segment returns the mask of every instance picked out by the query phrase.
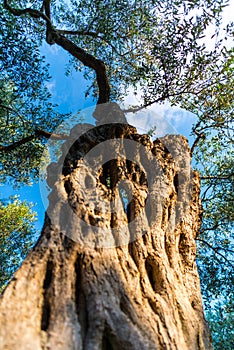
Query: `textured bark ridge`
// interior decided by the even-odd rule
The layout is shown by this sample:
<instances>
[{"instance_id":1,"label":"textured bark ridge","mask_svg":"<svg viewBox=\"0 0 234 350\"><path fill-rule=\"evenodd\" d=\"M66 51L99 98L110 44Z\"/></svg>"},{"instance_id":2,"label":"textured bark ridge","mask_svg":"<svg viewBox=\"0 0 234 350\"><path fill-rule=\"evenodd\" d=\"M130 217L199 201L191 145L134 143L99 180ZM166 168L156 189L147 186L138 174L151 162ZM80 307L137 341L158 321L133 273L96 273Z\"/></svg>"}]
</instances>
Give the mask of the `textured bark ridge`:
<instances>
[{"instance_id":1,"label":"textured bark ridge","mask_svg":"<svg viewBox=\"0 0 234 350\"><path fill-rule=\"evenodd\" d=\"M0 329L0 348L6 350L56 350L147 350L176 349L180 350L211 349L210 337L203 314L198 274L195 261L196 254L195 239L200 226L201 210L199 195L199 176L190 170L190 160L187 142L182 136L167 136L152 143L147 135L138 135L134 127L124 124L98 126L92 129L84 125L72 130L73 135L79 130L89 130L71 145L68 141L63 147L63 154L58 164L53 163L49 168L48 182L52 189L49 207L40 239L12 280L1 298ZM84 163L84 156L101 143L110 151L109 158L102 148L98 153L90 153L90 158ZM115 147L116 159L110 159ZM118 157L120 148L125 157ZM91 163L94 170L90 172Z\"/></svg>"}]
</instances>

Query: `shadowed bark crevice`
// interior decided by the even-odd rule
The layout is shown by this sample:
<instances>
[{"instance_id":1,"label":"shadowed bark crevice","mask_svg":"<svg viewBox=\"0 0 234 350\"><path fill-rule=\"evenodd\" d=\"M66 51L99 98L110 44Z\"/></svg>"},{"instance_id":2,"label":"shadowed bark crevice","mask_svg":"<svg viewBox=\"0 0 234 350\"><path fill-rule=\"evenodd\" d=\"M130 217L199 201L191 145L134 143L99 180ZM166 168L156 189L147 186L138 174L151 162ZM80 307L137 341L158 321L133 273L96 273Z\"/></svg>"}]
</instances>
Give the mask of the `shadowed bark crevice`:
<instances>
[{"instance_id":1,"label":"shadowed bark crevice","mask_svg":"<svg viewBox=\"0 0 234 350\"><path fill-rule=\"evenodd\" d=\"M138 268L138 262L139 258L137 253L137 249L135 243L136 242L132 242L128 244L128 252L134 263L137 268Z\"/></svg>"},{"instance_id":2,"label":"shadowed bark crevice","mask_svg":"<svg viewBox=\"0 0 234 350\"><path fill-rule=\"evenodd\" d=\"M64 186L65 190L67 192L68 196L72 190L72 185L69 180L68 180L64 182Z\"/></svg>"},{"instance_id":3,"label":"shadowed bark crevice","mask_svg":"<svg viewBox=\"0 0 234 350\"><path fill-rule=\"evenodd\" d=\"M111 332L110 328L106 325L103 333L102 342L102 346L101 350L116 350L120 349L116 343L116 340ZM113 345L114 343L114 347Z\"/></svg>"},{"instance_id":4,"label":"shadowed bark crevice","mask_svg":"<svg viewBox=\"0 0 234 350\"><path fill-rule=\"evenodd\" d=\"M175 190L177 194L178 196L179 182L179 178L178 174L175 174L173 182L174 182L174 183Z\"/></svg>"},{"instance_id":5,"label":"shadowed bark crevice","mask_svg":"<svg viewBox=\"0 0 234 350\"><path fill-rule=\"evenodd\" d=\"M154 292L159 293L160 293L160 291L164 289L162 276L161 275L160 267L156 260L150 256L148 256L145 261L145 266L147 275L150 283Z\"/></svg>"},{"instance_id":6,"label":"shadowed bark crevice","mask_svg":"<svg viewBox=\"0 0 234 350\"><path fill-rule=\"evenodd\" d=\"M81 336L83 345L83 347L85 343L85 339L87 332L88 326L88 322L87 305L86 298L83 287L82 282L82 259L80 255L78 255L78 256L75 263L75 304L77 317L81 328Z\"/></svg>"},{"instance_id":7,"label":"shadowed bark crevice","mask_svg":"<svg viewBox=\"0 0 234 350\"><path fill-rule=\"evenodd\" d=\"M49 289L51 285L53 277L53 273L54 265L52 261L50 259L47 263L46 267L46 271L45 278L43 284L43 302L42 309L41 324L41 328L43 331L47 331L49 327L50 318L51 310L50 301L51 303L51 298Z\"/></svg>"}]
</instances>

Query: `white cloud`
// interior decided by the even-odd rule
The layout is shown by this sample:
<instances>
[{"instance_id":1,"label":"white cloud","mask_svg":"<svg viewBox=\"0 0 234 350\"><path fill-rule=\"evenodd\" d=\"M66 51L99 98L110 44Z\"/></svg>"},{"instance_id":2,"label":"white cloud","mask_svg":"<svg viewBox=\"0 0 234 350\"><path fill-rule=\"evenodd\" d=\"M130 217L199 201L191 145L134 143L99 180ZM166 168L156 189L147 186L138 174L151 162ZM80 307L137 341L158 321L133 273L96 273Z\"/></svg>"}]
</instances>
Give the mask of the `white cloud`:
<instances>
[{"instance_id":1,"label":"white cloud","mask_svg":"<svg viewBox=\"0 0 234 350\"><path fill-rule=\"evenodd\" d=\"M128 113L127 118L128 122L136 127L139 133L146 133L152 128L156 127L155 137L161 137L167 134L181 134L190 139L190 135L192 126L196 119L193 114L185 110L178 107L171 107L169 103L165 102L164 104L154 104L151 106L134 113ZM136 96L133 92L133 89L129 89L129 92L124 101L121 107L127 110L131 105L138 106L143 102L140 97L140 92Z\"/></svg>"},{"instance_id":2,"label":"white cloud","mask_svg":"<svg viewBox=\"0 0 234 350\"><path fill-rule=\"evenodd\" d=\"M54 79L53 81L47 82L45 84L47 88L51 95L54 95L56 92L56 88L55 90L56 86L56 83Z\"/></svg>"}]
</instances>

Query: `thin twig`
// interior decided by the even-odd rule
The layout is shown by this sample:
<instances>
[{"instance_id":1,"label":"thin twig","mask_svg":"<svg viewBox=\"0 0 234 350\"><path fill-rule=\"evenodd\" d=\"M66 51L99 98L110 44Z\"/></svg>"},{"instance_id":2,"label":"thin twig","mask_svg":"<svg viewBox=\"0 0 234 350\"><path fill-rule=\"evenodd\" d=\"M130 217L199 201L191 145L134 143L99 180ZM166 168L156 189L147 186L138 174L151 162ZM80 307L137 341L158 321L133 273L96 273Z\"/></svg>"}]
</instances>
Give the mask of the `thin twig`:
<instances>
[{"instance_id":1,"label":"thin twig","mask_svg":"<svg viewBox=\"0 0 234 350\"><path fill-rule=\"evenodd\" d=\"M231 174L224 176L225 175L219 176L201 176L200 179L203 180L215 179L218 180L227 180L231 178L233 175L234 177L234 173L231 173Z\"/></svg>"},{"instance_id":2,"label":"thin twig","mask_svg":"<svg viewBox=\"0 0 234 350\"><path fill-rule=\"evenodd\" d=\"M223 258L231 267L234 267L234 264L233 266L231 262L230 264L230 261L221 253L217 251L220 248L216 248L214 247L209 243L202 239L197 238L196 240L202 242L204 244L205 244L217 254Z\"/></svg>"}]
</instances>

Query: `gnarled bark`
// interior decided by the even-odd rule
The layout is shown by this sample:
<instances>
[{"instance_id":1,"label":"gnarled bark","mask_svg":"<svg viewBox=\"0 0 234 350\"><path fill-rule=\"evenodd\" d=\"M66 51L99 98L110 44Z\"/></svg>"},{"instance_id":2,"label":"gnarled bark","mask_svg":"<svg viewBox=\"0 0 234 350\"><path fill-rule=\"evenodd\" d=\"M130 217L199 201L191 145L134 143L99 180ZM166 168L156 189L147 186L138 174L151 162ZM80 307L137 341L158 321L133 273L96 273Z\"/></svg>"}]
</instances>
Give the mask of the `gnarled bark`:
<instances>
[{"instance_id":1,"label":"gnarled bark","mask_svg":"<svg viewBox=\"0 0 234 350\"><path fill-rule=\"evenodd\" d=\"M191 172L187 141L181 136L167 136L152 143L147 135L139 135L133 127L123 124L105 125L89 130L71 145L67 142L63 147L63 155L59 163L50 165L48 182L53 188L42 234L37 244L17 272L1 298L0 331L0 348L6 350L46 349L67 350L75 349L90 350L143 350L176 349L180 350L211 349L210 337L203 313L199 281L195 259L196 255L195 238L200 227L201 211L198 174ZM98 145L104 145L107 140L109 152L116 151L116 158L108 161L108 156L101 147L98 153L90 153L89 162L84 160L87 154ZM131 193L127 206L118 184L122 184L125 195ZM91 162L94 170L90 172Z\"/></svg>"}]
</instances>

